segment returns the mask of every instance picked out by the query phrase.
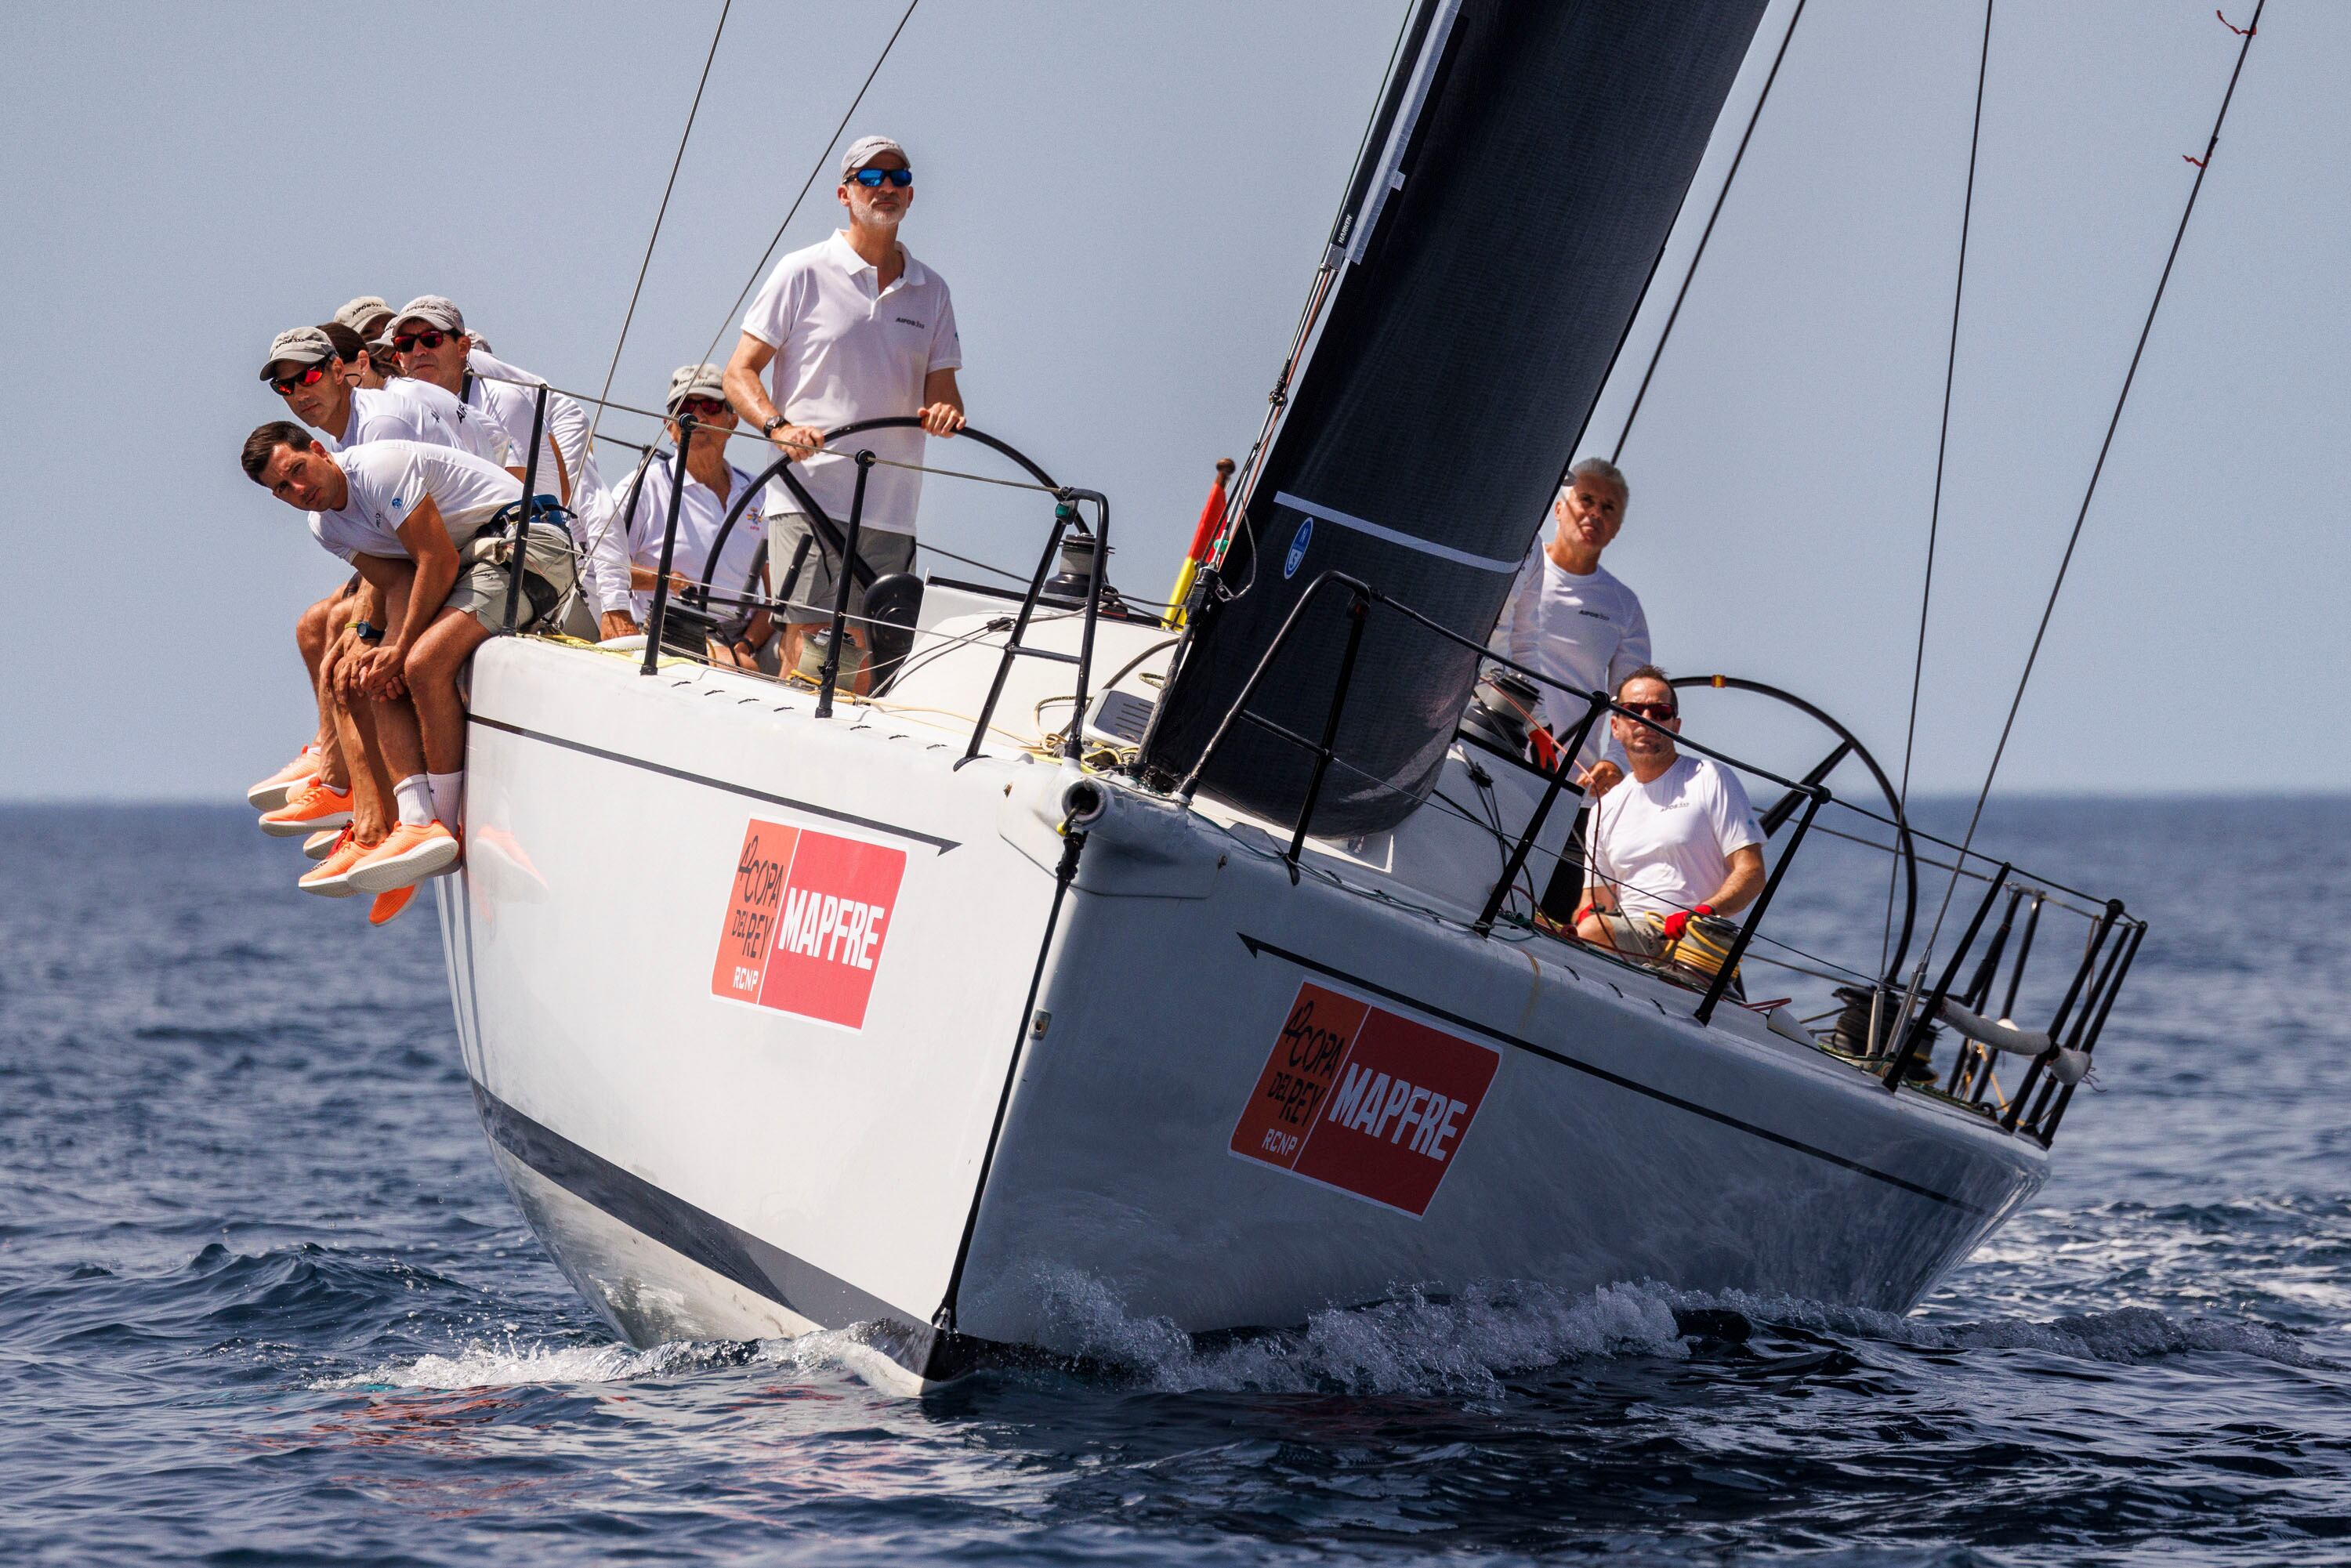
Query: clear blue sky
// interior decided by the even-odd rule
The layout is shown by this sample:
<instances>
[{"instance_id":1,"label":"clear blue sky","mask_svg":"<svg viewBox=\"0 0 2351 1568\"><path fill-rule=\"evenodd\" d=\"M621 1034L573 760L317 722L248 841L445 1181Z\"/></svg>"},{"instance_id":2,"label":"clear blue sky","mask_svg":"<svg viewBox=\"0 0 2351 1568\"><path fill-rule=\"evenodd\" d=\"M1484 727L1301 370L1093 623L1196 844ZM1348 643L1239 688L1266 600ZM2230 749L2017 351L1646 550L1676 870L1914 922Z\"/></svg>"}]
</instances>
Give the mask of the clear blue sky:
<instances>
[{"instance_id":1,"label":"clear blue sky","mask_svg":"<svg viewBox=\"0 0 2351 1568\"><path fill-rule=\"evenodd\" d=\"M19 582L0 708L0 797L233 799L310 727L289 626L336 570L234 462L242 434L282 407L254 378L269 337L361 293L452 295L505 356L575 388L600 384L717 9L716 4L16 7L0 71L6 225L0 225L0 422L19 444L6 522ZM1253 433L1394 33L1401 0L1163 6L925 0L851 128L900 136L921 173L906 240L956 287L972 418L1117 501L1121 582L1164 589L1218 455L1240 455ZM1901 749L1981 7L1971 0L1813 0L1625 457L1635 495L1611 565L1645 596L1664 664L1783 681L1842 714L1892 763ZM2351 441L2351 212L2345 204L2351 6L2275 0L2252 56L2001 779L2018 789L2342 789L2351 784L2351 644L2337 601L2351 562L2336 466ZM2085 482L2234 51L2209 0L2002 0L1995 27L1917 774L1923 789L1971 790L1980 777ZM645 402L727 322L724 315L895 19L897 7L737 3L614 391ZM1041 524L1031 498L934 482L924 537L967 554L1026 563ZM1813 744L1726 717L1716 734L1799 765ZM808 244L832 224L823 179L784 243ZM1613 445L1631 382L1619 376L1586 445ZM1645 315L1626 358L1645 361L1663 311ZM1722 137L1699 183L1709 196L1729 151ZM1761 79L1759 58L1732 100L1740 117ZM1680 277L1695 222L1660 277Z\"/></svg>"}]
</instances>

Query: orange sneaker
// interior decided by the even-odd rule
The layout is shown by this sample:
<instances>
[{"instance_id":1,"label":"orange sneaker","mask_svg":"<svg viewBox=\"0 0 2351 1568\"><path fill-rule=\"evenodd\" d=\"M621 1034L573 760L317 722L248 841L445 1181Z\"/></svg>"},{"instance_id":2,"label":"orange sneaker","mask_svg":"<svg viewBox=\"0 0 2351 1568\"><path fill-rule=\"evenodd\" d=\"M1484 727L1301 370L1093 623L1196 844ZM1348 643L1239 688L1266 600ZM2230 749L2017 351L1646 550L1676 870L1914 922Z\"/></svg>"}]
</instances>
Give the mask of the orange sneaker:
<instances>
[{"instance_id":1,"label":"orange sneaker","mask_svg":"<svg viewBox=\"0 0 2351 1568\"><path fill-rule=\"evenodd\" d=\"M457 839L437 821L422 827L406 824L397 825L384 842L370 852L350 873L350 883L357 891L378 894L412 884L451 869L459 859L460 848Z\"/></svg>"},{"instance_id":2,"label":"orange sneaker","mask_svg":"<svg viewBox=\"0 0 2351 1568\"><path fill-rule=\"evenodd\" d=\"M264 832L277 837L303 837L323 828L340 828L351 822L350 790L338 791L315 779L284 806L262 814L258 823Z\"/></svg>"},{"instance_id":3,"label":"orange sneaker","mask_svg":"<svg viewBox=\"0 0 2351 1568\"><path fill-rule=\"evenodd\" d=\"M353 895L358 890L350 885L349 878L350 871L378 846L359 844L349 827L341 830L332 851L320 863L298 879L298 885L302 891L329 897L346 897Z\"/></svg>"},{"instance_id":4,"label":"orange sneaker","mask_svg":"<svg viewBox=\"0 0 2351 1568\"><path fill-rule=\"evenodd\" d=\"M305 745L294 758L272 775L250 787L246 794L248 804L257 811L273 810L284 805L303 789L318 771L319 758L315 745Z\"/></svg>"},{"instance_id":5,"label":"orange sneaker","mask_svg":"<svg viewBox=\"0 0 2351 1568\"><path fill-rule=\"evenodd\" d=\"M373 900L368 916L370 924L376 926L386 925L404 911L418 892L418 884L411 883L379 894Z\"/></svg>"},{"instance_id":6,"label":"orange sneaker","mask_svg":"<svg viewBox=\"0 0 2351 1568\"><path fill-rule=\"evenodd\" d=\"M306 858L314 861L323 860L341 843L343 830L327 828L314 833L304 841L302 851Z\"/></svg>"}]
</instances>

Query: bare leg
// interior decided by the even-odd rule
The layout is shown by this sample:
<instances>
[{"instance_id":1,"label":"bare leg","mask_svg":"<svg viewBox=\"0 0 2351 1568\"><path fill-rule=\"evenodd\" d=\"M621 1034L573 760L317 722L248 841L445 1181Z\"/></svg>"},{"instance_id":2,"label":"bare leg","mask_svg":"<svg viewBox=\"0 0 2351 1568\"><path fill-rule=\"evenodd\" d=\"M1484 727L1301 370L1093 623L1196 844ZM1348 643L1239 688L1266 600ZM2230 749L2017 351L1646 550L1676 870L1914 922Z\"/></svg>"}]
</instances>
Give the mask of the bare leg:
<instances>
[{"instance_id":1,"label":"bare leg","mask_svg":"<svg viewBox=\"0 0 2351 1568\"><path fill-rule=\"evenodd\" d=\"M425 771L435 774L455 773L463 768L465 734L465 706L457 693L457 675L476 647L492 634L475 617L458 609L444 608L410 651L404 671L422 736Z\"/></svg>"},{"instance_id":2,"label":"bare leg","mask_svg":"<svg viewBox=\"0 0 2351 1568\"><path fill-rule=\"evenodd\" d=\"M332 700L323 683L327 656L332 645L337 608L347 595L340 586L334 593L308 606L298 619L297 643L310 678L319 719L315 739L320 779L330 787L340 789L348 788L349 772L339 745Z\"/></svg>"},{"instance_id":3,"label":"bare leg","mask_svg":"<svg viewBox=\"0 0 2351 1568\"><path fill-rule=\"evenodd\" d=\"M389 831L391 789L376 744L371 703L364 698L354 700L345 697L340 691L344 649L331 647L322 671L322 684L341 750L350 766L353 837L361 845L380 843Z\"/></svg>"}]
</instances>

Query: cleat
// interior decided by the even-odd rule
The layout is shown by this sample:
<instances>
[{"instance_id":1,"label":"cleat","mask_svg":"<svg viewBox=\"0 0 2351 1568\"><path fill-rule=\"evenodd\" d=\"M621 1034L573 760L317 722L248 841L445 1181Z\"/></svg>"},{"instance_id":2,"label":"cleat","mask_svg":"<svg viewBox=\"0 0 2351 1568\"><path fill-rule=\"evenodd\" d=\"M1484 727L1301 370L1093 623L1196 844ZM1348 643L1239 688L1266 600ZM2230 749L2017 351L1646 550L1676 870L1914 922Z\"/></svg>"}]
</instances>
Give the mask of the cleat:
<instances>
[{"instance_id":1,"label":"cleat","mask_svg":"<svg viewBox=\"0 0 2351 1568\"><path fill-rule=\"evenodd\" d=\"M350 874L350 886L359 891L377 894L412 884L451 869L460 857L459 842L447 828L436 821L423 827L402 824L395 827L384 842L368 853Z\"/></svg>"},{"instance_id":2,"label":"cleat","mask_svg":"<svg viewBox=\"0 0 2351 1568\"><path fill-rule=\"evenodd\" d=\"M346 827L351 821L350 790L336 790L315 779L285 806L264 813L258 821L262 831L274 837L306 836L320 829Z\"/></svg>"},{"instance_id":3,"label":"cleat","mask_svg":"<svg viewBox=\"0 0 2351 1568\"><path fill-rule=\"evenodd\" d=\"M306 857L313 861L324 860L340 842L345 830L328 828L314 833L303 842L302 852Z\"/></svg>"},{"instance_id":4,"label":"cleat","mask_svg":"<svg viewBox=\"0 0 2351 1568\"><path fill-rule=\"evenodd\" d=\"M350 873L378 846L359 844L349 828L340 831L331 852L317 866L298 879L298 885L302 891L328 897L346 897L353 895L358 890L350 885Z\"/></svg>"},{"instance_id":5,"label":"cleat","mask_svg":"<svg viewBox=\"0 0 2351 1568\"><path fill-rule=\"evenodd\" d=\"M316 746L306 745L296 758L266 779L251 786L246 793L247 803L257 811L274 810L286 804L315 778L319 764Z\"/></svg>"},{"instance_id":6,"label":"cleat","mask_svg":"<svg viewBox=\"0 0 2351 1568\"><path fill-rule=\"evenodd\" d=\"M372 902L368 917L371 925L380 926L387 924L404 911L417 892L417 884L411 883L379 894Z\"/></svg>"}]
</instances>

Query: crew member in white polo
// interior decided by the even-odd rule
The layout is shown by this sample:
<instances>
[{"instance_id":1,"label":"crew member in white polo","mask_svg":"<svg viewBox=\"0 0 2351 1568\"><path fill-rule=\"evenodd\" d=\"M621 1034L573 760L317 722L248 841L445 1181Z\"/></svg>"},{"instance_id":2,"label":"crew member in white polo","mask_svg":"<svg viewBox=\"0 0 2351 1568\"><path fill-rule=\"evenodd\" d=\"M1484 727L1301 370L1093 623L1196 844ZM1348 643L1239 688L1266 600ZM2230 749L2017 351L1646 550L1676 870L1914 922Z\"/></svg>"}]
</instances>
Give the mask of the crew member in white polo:
<instances>
[{"instance_id":1,"label":"crew member in white polo","mask_svg":"<svg viewBox=\"0 0 2351 1568\"><path fill-rule=\"evenodd\" d=\"M1576 913L1576 935L1586 942L1641 957L1662 957L1693 916L1727 915L1745 907L1760 893L1765 878L1761 830L1738 777L1706 757L1679 753L1672 738L1680 729L1677 699L1663 671L1646 665L1629 674L1614 693L1619 706L1651 721L1648 725L1613 713L1608 720L1630 774L1593 807L1585 905Z\"/></svg>"},{"instance_id":2,"label":"crew member in white polo","mask_svg":"<svg viewBox=\"0 0 2351 1568\"><path fill-rule=\"evenodd\" d=\"M383 600L374 588L357 576L305 611L298 622L298 643L309 670L320 716L314 779L264 813L259 823L266 833L300 834L349 824L354 842L371 848L388 836L392 806L390 782L371 761L374 748L371 706L339 695L332 667L339 652L349 652L348 626L383 620ZM344 450L374 441L402 440L467 450L466 430L423 398L357 383L373 378L355 331L338 323L288 329L274 339L260 373L297 417ZM450 414L465 413L444 392L430 388Z\"/></svg>"},{"instance_id":3,"label":"crew member in white polo","mask_svg":"<svg viewBox=\"0 0 2351 1568\"><path fill-rule=\"evenodd\" d=\"M527 473L535 398L525 388L511 382L474 375L467 365L472 344L457 306L444 297L425 296L411 300L395 314L391 340L404 375L439 387L489 419L506 438L505 448L495 460L519 479ZM550 433L541 438L540 488L563 499L561 463Z\"/></svg>"},{"instance_id":4,"label":"crew member in white polo","mask_svg":"<svg viewBox=\"0 0 2351 1568\"><path fill-rule=\"evenodd\" d=\"M726 513L751 485L751 476L727 460L726 446L737 419L726 401L720 367L706 363L681 367L674 375L665 402L669 440L677 442L684 417L696 423L686 456L686 485L678 507L676 537L672 551L672 604L686 586L700 584ZM732 601L754 598L759 587L754 569L767 529L760 501L754 498L728 534L716 568L709 573L720 630L716 638L681 635L681 622L665 618L663 643L723 664L755 668L758 652L773 631L767 610L747 610ZM656 586L670 509L673 459L658 452L647 459L641 483L622 486L613 497L616 525L625 531L632 581L632 630L647 619Z\"/></svg>"},{"instance_id":5,"label":"crew member in white polo","mask_svg":"<svg viewBox=\"0 0 2351 1568\"><path fill-rule=\"evenodd\" d=\"M737 413L799 462L799 476L814 501L844 533L855 484L855 449L899 462L921 462L926 434L949 437L966 423L956 372L963 361L946 281L911 256L896 236L913 197L913 171L902 146L886 137L868 136L852 144L843 157L837 196L850 219L846 230L782 258L753 300L725 376L725 389ZM879 577L912 567L921 474L876 464L868 476L859 554ZM785 617L784 666L795 667L808 626L831 619L837 565L820 545L812 547ZM770 570L783 572L810 528L780 482L769 494ZM857 435L847 450L824 451L824 430L861 419L919 414L921 429L883 429ZM862 612L862 591L852 588L851 614ZM867 646L862 624L852 622L853 637ZM759 377L772 366L772 396Z\"/></svg>"},{"instance_id":6,"label":"crew member in white polo","mask_svg":"<svg viewBox=\"0 0 2351 1568\"><path fill-rule=\"evenodd\" d=\"M389 605L379 644L352 660L356 683L376 700L377 735L396 789L400 821L383 843L348 866L350 887L377 894L406 886L454 864L463 783L465 715L457 676L475 648L502 624L508 570L496 559L504 531L494 526L501 511L521 501L521 486L503 469L455 449L403 441L372 442L330 456L297 426L278 421L257 428L246 440L241 460L247 476L289 505L308 512L312 535L323 548L351 563L381 591ZM536 528L526 553L525 629L551 615L572 583L570 549Z\"/></svg>"}]
</instances>

